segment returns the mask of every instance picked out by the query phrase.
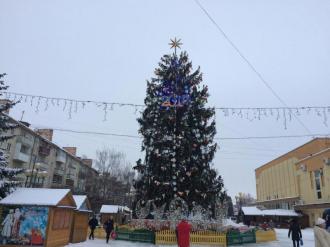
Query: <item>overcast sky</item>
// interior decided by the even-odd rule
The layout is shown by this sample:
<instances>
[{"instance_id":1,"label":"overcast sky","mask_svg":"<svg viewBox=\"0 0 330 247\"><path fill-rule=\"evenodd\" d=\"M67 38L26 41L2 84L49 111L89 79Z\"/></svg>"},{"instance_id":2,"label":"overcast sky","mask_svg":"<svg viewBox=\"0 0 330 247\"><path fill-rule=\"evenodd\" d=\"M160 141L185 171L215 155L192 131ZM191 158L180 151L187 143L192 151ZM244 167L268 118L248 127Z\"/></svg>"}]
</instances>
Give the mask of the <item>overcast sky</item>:
<instances>
[{"instance_id":1,"label":"overcast sky","mask_svg":"<svg viewBox=\"0 0 330 247\"><path fill-rule=\"evenodd\" d=\"M208 85L210 94L209 105L220 107L267 107L283 106L229 44L193 0L169 0L165 1L147 0L94 1L74 0L39 1L25 0L0 0L0 72L6 72L10 91L38 95L113 102L126 102L143 104L146 90L146 80L153 76L153 71L162 55L171 52L168 45L170 38L177 37L182 39L183 47L189 54L195 68L200 66L204 76L204 84ZM249 0L199 0L215 20L288 106L329 105L330 75L330 0ZM218 140L220 148L214 160L215 166L223 177L229 194L234 197L240 191L255 194L255 184L254 169L261 165L311 139L307 138L255 140ZM30 122L33 127L47 127L137 135L138 126L133 108L127 107L116 108L108 114L107 121L103 121L103 109L92 106L75 114L69 120L68 113L59 108L52 108L35 114L35 108L24 102L14 108L11 115L19 119L25 110L24 120ZM217 111L217 137L235 137L309 134L294 118L284 129L283 119L266 118L262 120L251 121L229 116ZM142 156L140 152L141 143L139 139L67 133L55 131L54 141L61 146L78 146L78 155L86 155L94 159L96 149L106 146L125 152L129 161L133 164ZM322 123L322 117L303 114L300 119L312 133L330 133L329 128Z\"/></svg>"}]
</instances>

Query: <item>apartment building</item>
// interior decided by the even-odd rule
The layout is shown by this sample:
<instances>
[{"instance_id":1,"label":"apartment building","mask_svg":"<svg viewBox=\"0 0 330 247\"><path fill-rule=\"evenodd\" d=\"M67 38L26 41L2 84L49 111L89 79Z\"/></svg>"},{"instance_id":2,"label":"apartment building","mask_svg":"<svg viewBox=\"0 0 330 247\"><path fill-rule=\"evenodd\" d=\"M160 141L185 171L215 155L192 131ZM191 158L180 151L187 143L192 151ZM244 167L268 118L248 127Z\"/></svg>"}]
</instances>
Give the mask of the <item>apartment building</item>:
<instances>
[{"instance_id":1,"label":"apartment building","mask_svg":"<svg viewBox=\"0 0 330 247\"><path fill-rule=\"evenodd\" d=\"M98 175L97 171L92 168L92 159L82 159L76 156L77 147L66 147L62 148L52 142L53 134L53 130L49 129L44 129L32 130L27 122L20 122L10 117L11 122L17 125L17 128L13 129L10 134L14 137L5 142L1 143L1 148L7 149L8 155L9 166L15 168L24 168L25 172L19 178L25 187L65 188L70 188L76 193L86 193L93 181Z\"/></svg>"},{"instance_id":2,"label":"apartment building","mask_svg":"<svg viewBox=\"0 0 330 247\"><path fill-rule=\"evenodd\" d=\"M313 225L316 218L320 217L325 208L330 208L330 138L316 138L311 141L263 165L255 170L257 195L257 205L270 209L294 209L305 215L309 221L309 225Z\"/></svg>"}]
</instances>

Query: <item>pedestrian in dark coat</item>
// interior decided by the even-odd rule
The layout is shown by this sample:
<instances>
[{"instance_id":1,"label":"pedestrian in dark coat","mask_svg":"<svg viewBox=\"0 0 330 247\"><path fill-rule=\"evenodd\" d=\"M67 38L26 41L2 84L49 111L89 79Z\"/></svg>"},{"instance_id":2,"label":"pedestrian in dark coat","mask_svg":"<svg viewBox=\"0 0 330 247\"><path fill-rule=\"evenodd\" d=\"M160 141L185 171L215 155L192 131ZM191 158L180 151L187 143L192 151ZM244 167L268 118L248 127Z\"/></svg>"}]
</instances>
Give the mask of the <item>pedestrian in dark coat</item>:
<instances>
[{"instance_id":1,"label":"pedestrian in dark coat","mask_svg":"<svg viewBox=\"0 0 330 247\"><path fill-rule=\"evenodd\" d=\"M290 233L293 243L293 247L298 247L301 245L299 244L301 237L302 239L302 234L300 229L300 225L298 223L296 219L293 219L290 225L289 231L288 234L289 239L290 237Z\"/></svg>"},{"instance_id":2,"label":"pedestrian in dark coat","mask_svg":"<svg viewBox=\"0 0 330 247\"><path fill-rule=\"evenodd\" d=\"M109 241L110 235L114 228L114 223L112 215L104 224L104 228L106 233L106 243L110 242Z\"/></svg>"},{"instance_id":3,"label":"pedestrian in dark coat","mask_svg":"<svg viewBox=\"0 0 330 247\"><path fill-rule=\"evenodd\" d=\"M323 214L323 218L326 222L326 226L325 228L330 234L330 208L328 209L326 209Z\"/></svg>"},{"instance_id":4,"label":"pedestrian in dark coat","mask_svg":"<svg viewBox=\"0 0 330 247\"><path fill-rule=\"evenodd\" d=\"M98 221L95 217L94 215L92 218L92 219L89 220L89 224L88 222L91 231L89 237L89 239L93 239L94 241L94 232L97 225L98 227Z\"/></svg>"}]
</instances>

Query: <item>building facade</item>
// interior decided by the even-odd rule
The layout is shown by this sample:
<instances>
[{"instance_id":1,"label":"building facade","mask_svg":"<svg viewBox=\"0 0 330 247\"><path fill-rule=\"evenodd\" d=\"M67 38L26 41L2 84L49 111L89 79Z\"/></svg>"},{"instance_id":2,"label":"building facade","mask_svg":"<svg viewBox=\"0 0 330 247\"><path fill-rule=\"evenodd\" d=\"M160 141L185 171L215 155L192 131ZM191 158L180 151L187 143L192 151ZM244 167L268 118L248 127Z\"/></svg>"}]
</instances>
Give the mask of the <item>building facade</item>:
<instances>
[{"instance_id":1,"label":"building facade","mask_svg":"<svg viewBox=\"0 0 330 247\"><path fill-rule=\"evenodd\" d=\"M34 130L30 129L28 123L17 121L10 117L11 122L18 127L12 130L8 134L15 136L1 144L1 148L6 149L8 154L9 166L15 168L24 168L25 172L19 176L23 186L28 187L61 188L69 188L76 193L86 193L88 189L88 184L99 175L92 167L92 160L88 159L81 159L76 156L76 147L68 147L62 148L52 142L53 130L49 129L44 129Z\"/></svg>"},{"instance_id":2,"label":"building facade","mask_svg":"<svg viewBox=\"0 0 330 247\"><path fill-rule=\"evenodd\" d=\"M256 180L257 200L256 204L269 209L294 209L303 213L309 220L309 225L313 225L316 218L320 217L325 208L330 208L330 138L317 138L271 161L256 169L255 172Z\"/></svg>"}]
</instances>

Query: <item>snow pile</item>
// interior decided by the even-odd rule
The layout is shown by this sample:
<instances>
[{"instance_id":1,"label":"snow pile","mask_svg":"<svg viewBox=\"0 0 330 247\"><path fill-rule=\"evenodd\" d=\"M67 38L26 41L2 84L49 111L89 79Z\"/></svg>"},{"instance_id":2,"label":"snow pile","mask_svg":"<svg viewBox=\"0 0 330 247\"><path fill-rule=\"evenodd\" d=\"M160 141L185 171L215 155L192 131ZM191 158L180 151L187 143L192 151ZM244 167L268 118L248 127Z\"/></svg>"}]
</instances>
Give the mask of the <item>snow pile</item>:
<instances>
[{"instance_id":1,"label":"snow pile","mask_svg":"<svg viewBox=\"0 0 330 247\"><path fill-rule=\"evenodd\" d=\"M236 228L244 227L245 225L242 223L237 223L233 221L230 219L224 219L223 221L223 225L227 227L231 227L229 226Z\"/></svg>"}]
</instances>

